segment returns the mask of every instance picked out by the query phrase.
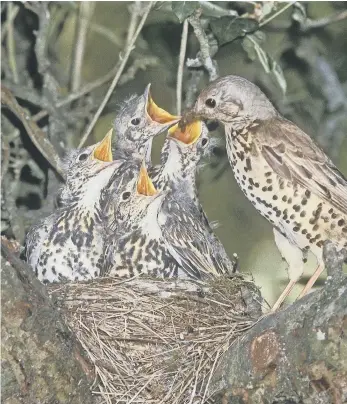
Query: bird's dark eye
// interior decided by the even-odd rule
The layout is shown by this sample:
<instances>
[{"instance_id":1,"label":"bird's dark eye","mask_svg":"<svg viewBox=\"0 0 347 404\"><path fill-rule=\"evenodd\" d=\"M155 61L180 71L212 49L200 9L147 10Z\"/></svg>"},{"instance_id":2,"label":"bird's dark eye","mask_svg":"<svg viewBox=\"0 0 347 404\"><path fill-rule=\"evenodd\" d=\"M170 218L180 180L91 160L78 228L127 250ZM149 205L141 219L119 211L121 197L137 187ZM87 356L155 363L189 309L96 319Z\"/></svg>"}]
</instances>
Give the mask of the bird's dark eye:
<instances>
[{"instance_id":1,"label":"bird's dark eye","mask_svg":"<svg viewBox=\"0 0 347 404\"><path fill-rule=\"evenodd\" d=\"M122 196L122 200L125 201L129 199L131 195L132 194L128 191L127 191L123 193Z\"/></svg>"},{"instance_id":2,"label":"bird's dark eye","mask_svg":"<svg viewBox=\"0 0 347 404\"><path fill-rule=\"evenodd\" d=\"M79 161L82 161L87 159L88 158L88 154L86 153L82 153L84 154L81 154L78 158Z\"/></svg>"},{"instance_id":3,"label":"bird's dark eye","mask_svg":"<svg viewBox=\"0 0 347 404\"><path fill-rule=\"evenodd\" d=\"M211 98L210 98L205 101L205 105L209 108L215 108L216 104L216 103L215 99Z\"/></svg>"},{"instance_id":4,"label":"bird's dark eye","mask_svg":"<svg viewBox=\"0 0 347 404\"><path fill-rule=\"evenodd\" d=\"M138 126L140 123L140 118L135 118L131 120L131 124L135 126Z\"/></svg>"},{"instance_id":5,"label":"bird's dark eye","mask_svg":"<svg viewBox=\"0 0 347 404\"><path fill-rule=\"evenodd\" d=\"M208 140L209 139L206 138L202 139L202 143L201 141L202 146L206 146L208 142Z\"/></svg>"}]
</instances>

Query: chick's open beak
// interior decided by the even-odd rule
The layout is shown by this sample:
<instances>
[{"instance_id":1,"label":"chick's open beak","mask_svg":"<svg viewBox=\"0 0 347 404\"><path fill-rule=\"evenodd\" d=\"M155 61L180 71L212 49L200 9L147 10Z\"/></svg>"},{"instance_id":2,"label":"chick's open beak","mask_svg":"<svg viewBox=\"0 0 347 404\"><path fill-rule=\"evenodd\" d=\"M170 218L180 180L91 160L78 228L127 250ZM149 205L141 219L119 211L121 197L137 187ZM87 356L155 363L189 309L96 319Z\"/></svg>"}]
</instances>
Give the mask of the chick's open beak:
<instances>
[{"instance_id":1,"label":"chick's open beak","mask_svg":"<svg viewBox=\"0 0 347 404\"><path fill-rule=\"evenodd\" d=\"M111 129L106 135L102 141L98 144L94 150L93 154L93 158L99 160L106 162L112 162L113 160L111 145L111 144L113 129Z\"/></svg>"},{"instance_id":2,"label":"chick's open beak","mask_svg":"<svg viewBox=\"0 0 347 404\"><path fill-rule=\"evenodd\" d=\"M156 104L153 100L150 93L150 85L146 88L147 98L147 103L146 107L147 113L151 120L158 123L163 124L173 123L181 118L180 116L171 115L170 113L159 107Z\"/></svg>"},{"instance_id":3,"label":"chick's open beak","mask_svg":"<svg viewBox=\"0 0 347 404\"><path fill-rule=\"evenodd\" d=\"M194 122L187 124L183 129L177 124L170 128L168 132L170 137L178 140L182 142L187 145L190 145L195 143L199 138L202 132L202 126L201 121L194 121Z\"/></svg>"},{"instance_id":4,"label":"chick's open beak","mask_svg":"<svg viewBox=\"0 0 347 404\"><path fill-rule=\"evenodd\" d=\"M151 180L148 175L148 173L144 164L142 164L139 175L137 185L137 192L142 195L147 196L152 196L157 194L158 193Z\"/></svg>"}]
</instances>

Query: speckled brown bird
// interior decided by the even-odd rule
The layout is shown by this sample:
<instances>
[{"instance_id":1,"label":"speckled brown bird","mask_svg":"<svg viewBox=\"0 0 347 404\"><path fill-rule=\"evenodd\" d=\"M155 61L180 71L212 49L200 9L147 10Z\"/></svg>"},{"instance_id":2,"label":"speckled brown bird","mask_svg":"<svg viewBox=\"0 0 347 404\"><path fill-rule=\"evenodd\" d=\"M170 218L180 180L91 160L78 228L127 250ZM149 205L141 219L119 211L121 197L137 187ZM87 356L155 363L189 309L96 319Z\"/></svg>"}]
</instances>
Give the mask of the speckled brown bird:
<instances>
[{"instance_id":1,"label":"speckled brown bird","mask_svg":"<svg viewBox=\"0 0 347 404\"><path fill-rule=\"evenodd\" d=\"M200 218L200 213L184 188L179 187L174 191L174 195L169 191L163 191L158 193L149 177L144 164L142 164L138 176L132 178L127 182L123 181L108 193L108 202L105 211L109 212L107 229L109 233L105 258L105 275L120 277L130 277L142 274L161 277L186 277L194 279L204 279L234 272L235 264L227 257L223 247L210 232Z\"/></svg>"},{"instance_id":2,"label":"speckled brown bird","mask_svg":"<svg viewBox=\"0 0 347 404\"><path fill-rule=\"evenodd\" d=\"M112 132L110 131L101 142L85 148L71 151L65 160L66 183L61 191L62 206L30 229L26 238L26 256L36 275L42 283L57 282L68 280L87 280L98 276L102 273L104 258L104 228L101 195L103 189L108 186L118 168L122 165L122 161L113 161L111 150L111 140Z\"/></svg>"},{"instance_id":3,"label":"speckled brown bird","mask_svg":"<svg viewBox=\"0 0 347 404\"><path fill-rule=\"evenodd\" d=\"M317 259L318 267L301 293L300 298L308 292L324 269L322 247L325 240L331 240L339 248L347 247L347 180L329 158L309 136L293 123L281 116L265 95L258 87L242 77L234 76L228 76L217 79L201 92L193 108L185 115L183 122L201 118L217 120L224 124L228 157L237 182L246 196L252 203L261 215L273 224L275 242L282 256L288 262L289 283L273 307L273 311L278 308L302 275L307 254L310 250Z\"/></svg>"},{"instance_id":4,"label":"speckled brown bird","mask_svg":"<svg viewBox=\"0 0 347 404\"><path fill-rule=\"evenodd\" d=\"M127 100L123 102L116 116L114 124L113 155L115 159L123 158L128 159L138 158L142 160L144 157L147 166L151 166L151 148L153 138L166 130L179 121L180 117L172 115L157 105L152 98L149 83L141 96L133 95Z\"/></svg>"}]
</instances>

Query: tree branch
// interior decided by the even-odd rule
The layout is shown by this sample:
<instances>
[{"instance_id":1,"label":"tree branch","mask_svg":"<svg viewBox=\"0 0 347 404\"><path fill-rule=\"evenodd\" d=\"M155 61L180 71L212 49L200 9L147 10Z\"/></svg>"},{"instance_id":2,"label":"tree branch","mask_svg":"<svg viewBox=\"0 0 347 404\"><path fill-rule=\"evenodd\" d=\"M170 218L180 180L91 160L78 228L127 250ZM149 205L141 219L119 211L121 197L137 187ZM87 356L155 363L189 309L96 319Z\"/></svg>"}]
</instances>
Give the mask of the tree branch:
<instances>
[{"instance_id":1,"label":"tree branch","mask_svg":"<svg viewBox=\"0 0 347 404\"><path fill-rule=\"evenodd\" d=\"M103 110L105 107L117 84L125 67L131 53L134 47L136 41L142 29L150 11L155 2L149 2L147 7L142 18L132 39L126 47L124 55L120 61L119 67L115 76L103 100L89 125L78 146L79 148L83 146L88 137L92 131Z\"/></svg>"},{"instance_id":2,"label":"tree branch","mask_svg":"<svg viewBox=\"0 0 347 404\"><path fill-rule=\"evenodd\" d=\"M2 399L7 402L43 403L72 404L92 404L96 402L91 394L89 387L94 378L93 369L87 360L81 346L65 325L60 315L54 307L44 287L35 277L30 267L19 259L14 251L14 244L2 237L1 245L2 267L2 377L3 384L2 391Z\"/></svg>"},{"instance_id":3,"label":"tree branch","mask_svg":"<svg viewBox=\"0 0 347 404\"><path fill-rule=\"evenodd\" d=\"M247 397L246 403L264 402L271 404L282 402L315 404L313 403L342 403L347 396L345 365L345 353L341 347L347 343L347 335L344 330L344 324L347 314L347 278L342 272L342 265L347 253L338 252L328 241L324 248L325 260L329 275L325 286L319 290L306 296L283 310L266 316L232 346L226 353L213 379L212 388L216 393L217 402L235 403Z\"/></svg>"},{"instance_id":4,"label":"tree branch","mask_svg":"<svg viewBox=\"0 0 347 404\"><path fill-rule=\"evenodd\" d=\"M29 114L19 105L15 98L12 94L6 87L2 85L1 88L1 103L9 108L16 116L20 120L32 141L37 148L49 163L62 178L64 175L61 167L61 163L60 159L53 146L49 140L46 135L36 124L31 118Z\"/></svg>"},{"instance_id":5,"label":"tree branch","mask_svg":"<svg viewBox=\"0 0 347 404\"><path fill-rule=\"evenodd\" d=\"M176 101L176 111L179 116L181 114L182 104L182 84L183 80L184 64L185 58L187 45L188 33L188 20L183 21L183 26L181 39L179 59L177 77Z\"/></svg>"},{"instance_id":6,"label":"tree branch","mask_svg":"<svg viewBox=\"0 0 347 404\"><path fill-rule=\"evenodd\" d=\"M188 18L189 23L191 24L194 30L195 35L199 42L201 55L198 54L197 59L188 59L186 63L188 67L199 67L203 65L207 71L209 75L209 80L211 81L215 80L218 76L218 67L216 61L211 58L210 48L207 36L201 24L200 18L201 10L197 10L192 16Z\"/></svg>"}]
</instances>

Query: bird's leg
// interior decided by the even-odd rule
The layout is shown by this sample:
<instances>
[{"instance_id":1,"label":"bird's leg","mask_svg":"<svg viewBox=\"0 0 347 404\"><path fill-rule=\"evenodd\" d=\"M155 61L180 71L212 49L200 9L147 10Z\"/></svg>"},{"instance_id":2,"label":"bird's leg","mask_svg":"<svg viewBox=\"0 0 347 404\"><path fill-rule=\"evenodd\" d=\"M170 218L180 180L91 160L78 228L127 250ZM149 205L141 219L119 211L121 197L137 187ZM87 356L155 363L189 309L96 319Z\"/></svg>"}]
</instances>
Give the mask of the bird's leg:
<instances>
[{"instance_id":1,"label":"bird's leg","mask_svg":"<svg viewBox=\"0 0 347 404\"><path fill-rule=\"evenodd\" d=\"M280 296L275 303L271 309L272 312L274 312L278 310L285 299L288 296L295 285L297 281L298 280L290 280L288 284Z\"/></svg>"},{"instance_id":2,"label":"bird's leg","mask_svg":"<svg viewBox=\"0 0 347 404\"><path fill-rule=\"evenodd\" d=\"M290 281L280 296L275 303L271 310L273 312L277 310L281 305L285 299L290 293L296 283L300 278L303 272L303 253L301 249L292 243L283 235L279 231L274 228L274 234L275 242L282 256L288 264L288 273Z\"/></svg>"},{"instance_id":3,"label":"bird's leg","mask_svg":"<svg viewBox=\"0 0 347 404\"><path fill-rule=\"evenodd\" d=\"M306 295L311 289L322 272L324 271L325 267L324 263L323 262L319 264L316 270L309 280L306 285L303 289L299 295L297 299L299 299Z\"/></svg>"}]
</instances>

